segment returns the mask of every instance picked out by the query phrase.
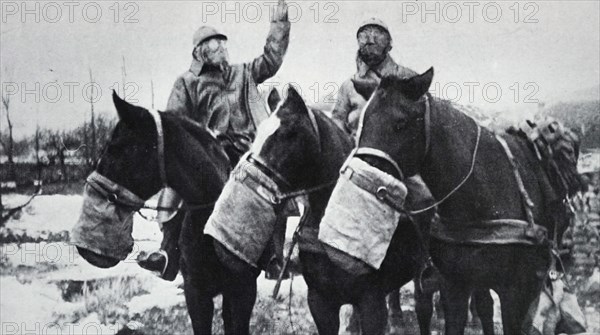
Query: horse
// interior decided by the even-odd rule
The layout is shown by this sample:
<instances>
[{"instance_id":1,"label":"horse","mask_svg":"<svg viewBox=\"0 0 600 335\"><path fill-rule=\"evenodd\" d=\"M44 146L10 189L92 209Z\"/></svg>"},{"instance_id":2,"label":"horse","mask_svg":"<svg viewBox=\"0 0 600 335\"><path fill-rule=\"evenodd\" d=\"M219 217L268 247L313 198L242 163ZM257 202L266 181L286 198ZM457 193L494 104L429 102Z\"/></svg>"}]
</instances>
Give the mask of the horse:
<instances>
[{"instance_id":1,"label":"horse","mask_svg":"<svg viewBox=\"0 0 600 335\"><path fill-rule=\"evenodd\" d=\"M361 117L357 152L366 147L370 153L364 155L369 162L401 178L419 173L436 199L440 221L433 228L430 239L430 252L434 263L444 277L446 297L443 301L445 316L445 334L463 334L467 318L467 303L472 291L478 289L493 289L500 298L504 334L519 334L530 306L539 294L552 261L548 236L555 234L560 237L565 228L553 221L553 215L560 214L560 209L548 209L549 196L544 190L543 182L545 175L534 152L528 147L526 139L508 134L499 137L453 107L450 102L434 98L428 93L433 77L433 68L412 78L384 77L374 92L366 92L370 97Z\"/></svg>"},{"instance_id":2,"label":"horse","mask_svg":"<svg viewBox=\"0 0 600 335\"><path fill-rule=\"evenodd\" d=\"M249 185L257 195L257 199L263 198L274 207L280 205L282 201L293 197L304 196L307 209L302 218L303 223L298 235L301 270L308 287L308 305L319 332L324 335L339 334L339 309L344 304L352 304L358 310L363 334L384 334L387 323L387 311L385 298L388 293L412 280L421 264L422 251L415 225L404 220L400 223L404 228L394 235L386 257L379 270L368 271L357 275L339 266L330 259L323 246L317 239L320 221L339 175L339 170L354 146L352 139L321 111L309 109L302 98L294 88L290 87L284 100L280 102L272 115L260 125L248 155L241 164L252 166L251 170L259 170L262 177L257 178L259 185ZM259 217L261 213L252 210L263 206L252 206L254 200L236 197L236 206L229 206L231 216ZM428 212L415 219L426 221L431 219L432 213ZM348 256L348 264L361 266ZM270 179L264 183L259 181L266 176ZM265 189L269 189L270 195L264 196Z\"/></svg>"},{"instance_id":3,"label":"horse","mask_svg":"<svg viewBox=\"0 0 600 335\"><path fill-rule=\"evenodd\" d=\"M152 112L124 101L113 92L113 99L119 118L118 122L106 146L94 172L88 178L84 194L84 203L82 213L73 231L72 240L81 256L93 265L104 268L114 266L132 251L131 216L153 195L166 186L173 188L184 200L185 217L179 242L182 253L180 264L184 282L184 292L187 306L195 335L212 333L213 297L222 293L224 328L225 334L249 334L249 323L256 296L256 279L261 271L240 260L214 239L203 233L204 226L213 210L214 204L221 192L231 170L229 159L212 133L204 127L188 118L167 113Z\"/></svg>"}]
</instances>

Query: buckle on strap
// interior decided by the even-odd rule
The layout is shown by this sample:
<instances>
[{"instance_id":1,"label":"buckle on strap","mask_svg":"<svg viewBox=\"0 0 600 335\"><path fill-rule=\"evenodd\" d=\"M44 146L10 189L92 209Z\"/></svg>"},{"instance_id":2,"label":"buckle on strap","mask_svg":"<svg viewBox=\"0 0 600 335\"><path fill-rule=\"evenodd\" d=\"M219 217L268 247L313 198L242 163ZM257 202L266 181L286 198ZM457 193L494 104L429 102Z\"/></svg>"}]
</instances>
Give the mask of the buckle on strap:
<instances>
[{"instance_id":1,"label":"buckle on strap","mask_svg":"<svg viewBox=\"0 0 600 335\"><path fill-rule=\"evenodd\" d=\"M116 204L140 208L144 205L145 201L129 190L105 177L96 171L93 171L86 180L86 184L93 188L97 192L101 194L108 202Z\"/></svg>"}]
</instances>

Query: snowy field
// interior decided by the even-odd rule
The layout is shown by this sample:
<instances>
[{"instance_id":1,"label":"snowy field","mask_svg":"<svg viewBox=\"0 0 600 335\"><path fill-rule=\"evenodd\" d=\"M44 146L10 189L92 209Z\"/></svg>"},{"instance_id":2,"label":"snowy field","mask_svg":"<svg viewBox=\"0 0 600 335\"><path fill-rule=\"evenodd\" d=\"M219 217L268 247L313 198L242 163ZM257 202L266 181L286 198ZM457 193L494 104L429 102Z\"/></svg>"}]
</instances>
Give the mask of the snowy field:
<instances>
[{"instance_id":1,"label":"snowy field","mask_svg":"<svg viewBox=\"0 0 600 335\"><path fill-rule=\"evenodd\" d=\"M129 258L112 269L99 269L90 265L78 255L75 248L68 244L68 232L76 221L82 202L81 195L53 195L49 196L39 196L19 215L0 230L0 306L1 334L116 334L125 326L138 329L137 334L191 334L191 327L185 306L181 275L173 282L164 281L138 266L135 259L139 252L158 248L162 236L157 224L146 221L137 215L134 221L135 248ZM270 298L275 281L266 280L262 274L259 278L259 292L252 319L252 332L258 334L314 334L316 330L306 303L306 285L301 276L294 276L290 291L290 280L284 281L277 301ZM393 333L416 334L418 330L414 313L414 301L412 297L412 284L402 288L402 302L404 313L404 330L392 329ZM600 331L600 325L594 305L585 308L590 329ZM14 194L3 195L3 200L8 207L24 202L28 197ZM340 314L342 326L340 332L345 335L351 309L345 305ZM219 306L216 310L213 330L218 334L223 333ZM432 324L435 333L440 333L444 322L434 317ZM468 334L480 334L478 325L469 325ZM499 323L500 315L496 298L495 321ZM295 227L292 223L288 228L288 238ZM215 298L216 304L220 306L220 298Z\"/></svg>"}]
</instances>

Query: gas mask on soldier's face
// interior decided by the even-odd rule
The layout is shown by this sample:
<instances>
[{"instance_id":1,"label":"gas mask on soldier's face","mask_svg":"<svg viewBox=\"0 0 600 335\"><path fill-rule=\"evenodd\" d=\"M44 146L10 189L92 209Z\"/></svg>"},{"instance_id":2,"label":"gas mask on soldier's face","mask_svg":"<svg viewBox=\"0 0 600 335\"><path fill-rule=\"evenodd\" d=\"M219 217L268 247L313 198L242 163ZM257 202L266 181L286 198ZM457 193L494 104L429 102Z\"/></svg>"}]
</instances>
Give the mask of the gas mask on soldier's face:
<instances>
[{"instance_id":1,"label":"gas mask on soldier's face","mask_svg":"<svg viewBox=\"0 0 600 335\"><path fill-rule=\"evenodd\" d=\"M365 62L368 66L373 66L377 65L383 61L391 49L391 37L386 31L376 26L368 26L360 30L357 37L359 48L358 54L361 60Z\"/></svg>"},{"instance_id":2,"label":"gas mask on soldier's face","mask_svg":"<svg viewBox=\"0 0 600 335\"><path fill-rule=\"evenodd\" d=\"M207 64L213 66L222 68L227 66L229 61L229 57L227 47L227 40L219 38L212 38L204 42L199 45L199 51L201 59Z\"/></svg>"}]
</instances>

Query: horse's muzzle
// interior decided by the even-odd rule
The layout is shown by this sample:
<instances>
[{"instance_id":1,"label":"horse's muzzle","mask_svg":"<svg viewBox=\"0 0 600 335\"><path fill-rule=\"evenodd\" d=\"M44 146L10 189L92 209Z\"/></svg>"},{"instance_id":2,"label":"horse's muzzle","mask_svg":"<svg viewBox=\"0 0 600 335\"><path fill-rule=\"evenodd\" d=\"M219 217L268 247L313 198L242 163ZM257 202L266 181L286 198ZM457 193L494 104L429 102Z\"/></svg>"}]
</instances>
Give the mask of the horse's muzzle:
<instances>
[{"instance_id":1,"label":"horse's muzzle","mask_svg":"<svg viewBox=\"0 0 600 335\"><path fill-rule=\"evenodd\" d=\"M71 241L80 251L83 249L88 250L80 254L93 265L101 267L108 267L116 265L115 261L117 262L126 258L133 249L133 239L131 235L133 226L133 214L138 209L119 205L110 201L88 183L85 187L84 192L84 200L81 212L78 221L72 230Z\"/></svg>"},{"instance_id":2,"label":"horse's muzzle","mask_svg":"<svg viewBox=\"0 0 600 335\"><path fill-rule=\"evenodd\" d=\"M276 208L279 204L277 198L277 185L260 171L242 160L232 172L230 178L226 184L205 227L204 233L210 235L222 244L231 252L252 266L257 267L257 263L273 233L277 219Z\"/></svg>"},{"instance_id":3,"label":"horse's muzzle","mask_svg":"<svg viewBox=\"0 0 600 335\"><path fill-rule=\"evenodd\" d=\"M363 261L376 269L380 267L403 212L403 207L407 192L406 186L394 177L371 166L358 158L352 157L344 167L337 184L333 191L323 218L320 225L319 240L332 247L342 251Z\"/></svg>"}]
</instances>

